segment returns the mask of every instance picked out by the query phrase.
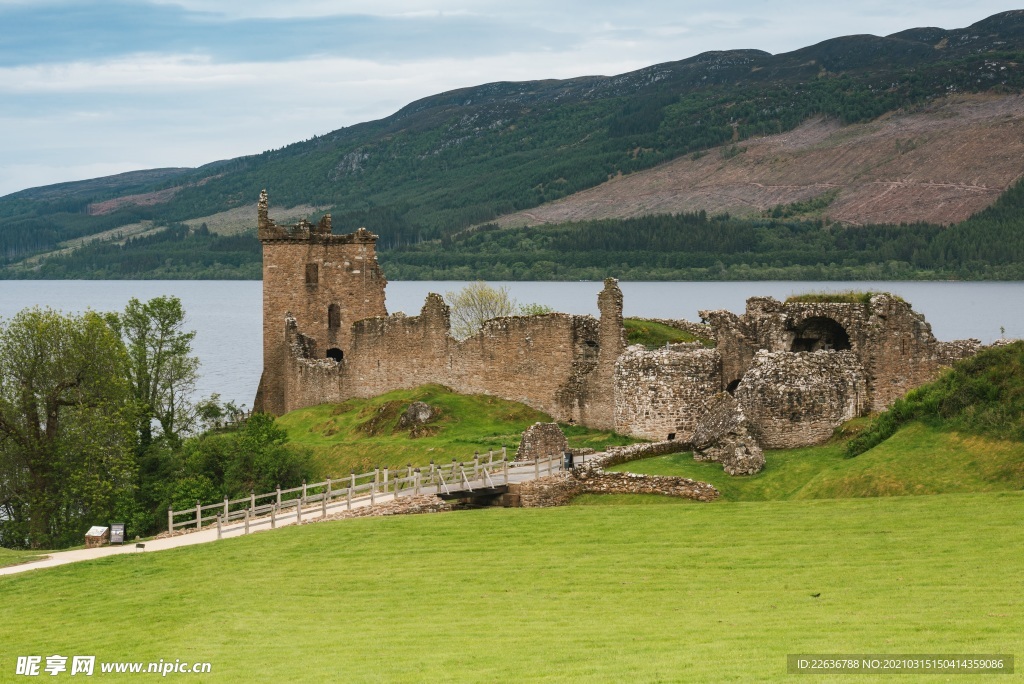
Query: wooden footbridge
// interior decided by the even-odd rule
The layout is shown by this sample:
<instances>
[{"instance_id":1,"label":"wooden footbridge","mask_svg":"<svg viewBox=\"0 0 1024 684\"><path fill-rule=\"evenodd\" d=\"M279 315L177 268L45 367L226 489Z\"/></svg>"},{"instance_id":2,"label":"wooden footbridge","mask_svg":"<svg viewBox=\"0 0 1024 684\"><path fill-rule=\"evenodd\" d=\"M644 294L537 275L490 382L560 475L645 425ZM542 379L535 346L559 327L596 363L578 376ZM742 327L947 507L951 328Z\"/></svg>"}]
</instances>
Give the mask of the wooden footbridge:
<instances>
[{"instance_id":1,"label":"wooden footbridge","mask_svg":"<svg viewBox=\"0 0 1024 684\"><path fill-rule=\"evenodd\" d=\"M559 454L528 461L509 461L506 450L502 449L499 459L493 450L484 457L477 455L470 461L460 462L454 459L451 463L418 468L382 469L341 478L329 478L324 481L261 494L252 493L247 497L203 505L198 500L195 507L176 511L168 508L168 527L169 531L216 526L219 537L240 535L313 519L411 496L431 494L451 500L487 501L507 492L509 484L529 481L564 469L563 455Z\"/></svg>"}]
</instances>

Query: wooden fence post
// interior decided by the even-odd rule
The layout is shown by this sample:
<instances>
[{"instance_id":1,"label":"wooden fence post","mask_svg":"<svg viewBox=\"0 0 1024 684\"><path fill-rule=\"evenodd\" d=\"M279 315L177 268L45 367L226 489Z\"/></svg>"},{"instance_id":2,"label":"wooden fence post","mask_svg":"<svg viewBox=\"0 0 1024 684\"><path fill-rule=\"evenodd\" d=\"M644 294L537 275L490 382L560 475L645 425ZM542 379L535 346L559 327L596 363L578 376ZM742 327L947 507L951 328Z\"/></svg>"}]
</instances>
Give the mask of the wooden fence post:
<instances>
[{"instance_id":1,"label":"wooden fence post","mask_svg":"<svg viewBox=\"0 0 1024 684\"><path fill-rule=\"evenodd\" d=\"M414 494L419 496L421 487L421 472L420 468L416 468L414 472Z\"/></svg>"},{"instance_id":2,"label":"wooden fence post","mask_svg":"<svg viewBox=\"0 0 1024 684\"><path fill-rule=\"evenodd\" d=\"M246 509L244 516L244 535L248 535L250 531L250 518L248 509Z\"/></svg>"},{"instance_id":3,"label":"wooden fence post","mask_svg":"<svg viewBox=\"0 0 1024 684\"><path fill-rule=\"evenodd\" d=\"M252 511L254 515L255 513L256 504L255 501L255 495L254 491L251 490L250 495L250 508Z\"/></svg>"},{"instance_id":4,"label":"wooden fence post","mask_svg":"<svg viewBox=\"0 0 1024 684\"><path fill-rule=\"evenodd\" d=\"M353 491L356 485L356 476L354 472L355 471L351 471L350 478L350 485L347 492L347 510L351 510L352 506L352 501Z\"/></svg>"},{"instance_id":5,"label":"wooden fence post","mask_svg":"<svg viewBox=\"0 0 1024 684\"><path fill-rule=\"evenodd\" d=\"M229 517L229 500L226 495L224 498L224 511L223 516L225 521L227 521Z\"/></svg>"},{"instance_id":6,"label":"wooden fence post","mask_svg":"<svg viewBox=\"0 0 1024 684\"><path fill-rule=\"evenodd\" d=\"M473 481L476 481L481 476L479 475L480 463L479 452L475 452L474 455Z\"/></svg>"},{"instance_id":7,"label":"wooden fence post","mask_svg":"<svg viewBox=\"0 0 1024 684\"><path fill-rule=\"evenodd\" d=\"M221 517L222 516L218 515L216 520L217 534L217 538L219 541L222 537L222 526Z\"/></svg>"},{"instance_id":8,"label":"wooden fence post","mask_svg":"<svg viewBox=\"0 0 1024 684\"><path fill-rule=\"evenodd\" d=\"M281 504L281 489L279 483L276 488L276 505L278 509L279 510L280 510Z\"/></svg>"},{"instance_id":9,"label":"wooden fence post","mask_svg":"<svg viewBox=\"0 0 1024 684\"><path fill-rule=\"evenodd\" d=\"M388 492L389 478L389 467L385 466L383 470L383 474L382 493L387 494Z\"/></svg>"},{"instance_id":10,"label":"wooden fence post","mask_svg":"<svg viewBox=\"0 0 1024 684\"><path fill-rule=\"evenodd\" d=\"M196 504L196 513L197 517L196 522L196 529L201 529L202 521L202 511L200 502L197 499Z\"/></svg>"},{"instance_id":11,"label":"wooden fence post","mask_svg":"<svg viewBox=\"0 0 1024 684\"><path fill-rule=\"evenodd\" d=\"M277 508L275 504L271 504L271 508L270 512L271 516L271 529L276 529L276 514Z\"/></svg>"},{"instance_id":12,"label":"wooden fence post","mask_svg":"<svg viewBox=\"0 0 1024 684\"><path fill-rule=\"evenodd\" d=\"M509 465L507 460L503 456L502 461L503 465L504 483L507 486L509 482Z\"/></svg>"},{"instance_id":13,"label":"wooden fence post","mask_svg":"<svg viewBox=\"0 0 1024 684\"><path fill-rule=\"evenodd\" d=\"M507 460L507 447L503 446L502 449L502 460L508 461Z\"/></svg>"},{"instance_id":14,"label":"wooden fence post","mask_svg":"<svg viewBox=\"0 0 1024 684\"><path fill-rule=\"evenodd\" d=\"M434 484L435 472L435 464L433 460L430 461L428 476L428 486Z\"/></svg>"},{"instance_id":15,"label":"wooden fence post","mask_svg":"<svg viewBox=\"0 0 1024 684\"><path fill-rule=\"evenodd\" d=\"M168 508L168 532L173 532L173 510L170 505Z\"/></svg>"},{"instance_id":16,"label":"wooden fence post","mask_svg":"<svg viewBox=\"0 0 1024 684\"><path fill-rule=\"evenodd\" d=\"M301 514L302 516L302 499L300 498L297 503L296 508L296 513L297 523L301 523L302 519Z\"/></svg>"}]
</instances>

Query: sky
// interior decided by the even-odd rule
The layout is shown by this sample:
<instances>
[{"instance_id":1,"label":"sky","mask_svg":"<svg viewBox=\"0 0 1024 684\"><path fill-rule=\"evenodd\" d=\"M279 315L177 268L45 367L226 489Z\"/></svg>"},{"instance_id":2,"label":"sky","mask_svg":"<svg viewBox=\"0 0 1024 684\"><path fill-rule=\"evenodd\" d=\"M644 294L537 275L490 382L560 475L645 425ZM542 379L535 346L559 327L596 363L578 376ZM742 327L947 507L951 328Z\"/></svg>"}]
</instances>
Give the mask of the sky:
<instances>
[{"instance_id":1,"label":"sky","mask_svg":"<svg viewBox=\"0 0 1024 684\"><path fill-rule=\"evenodd\" d=\"M862 33L885 35L917 26L960 28L1015 6L984 0L870 0L823 2L819 0L577 0L430 0L426 2L395 0L0 0L0 196L30 187L149 168L191 166L273 149L356 123L382 118L419 98L457 88L492 82L616 74L713 50L750 48L779 54L838 36Z\"/></svg>"}]
</instances>

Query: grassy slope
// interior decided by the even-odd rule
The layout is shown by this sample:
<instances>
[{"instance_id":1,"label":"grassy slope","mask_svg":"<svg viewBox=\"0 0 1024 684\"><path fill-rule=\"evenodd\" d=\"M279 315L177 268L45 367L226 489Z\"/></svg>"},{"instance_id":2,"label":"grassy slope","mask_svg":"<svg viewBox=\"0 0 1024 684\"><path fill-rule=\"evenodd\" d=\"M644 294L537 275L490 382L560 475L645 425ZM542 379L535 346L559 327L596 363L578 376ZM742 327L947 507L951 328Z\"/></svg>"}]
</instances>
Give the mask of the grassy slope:
<instances>
[{"instance_id":1,"label":"grassy slope","mask_svg":"<svg viewBox=\"0 0 1024 684\"><path fill-rule=\"evenodd\" d=\"M522 432L535 422L551 422L550 416L519 403L483 395L458 395L443 387L434 385L410 390L399 390L368 400L351 400L341 404L327 404L291 412L278 420L278 424L287 430L292 443L312 448L316 465L324 475L341 476L351 471L366 472L377 466L427 465L431 460L440 463L456 458L461 461L471 459L475 451L500 450L504 445L512 458ZM441 410L439 418L425 426L425 436L411 437L409 429L399 429L397 423L401 414L412 401L421 401ZM598 447L632 443L636 440L612 433L571 426L563 426L572 447Z\"/></svg>"},{"instance_id":2,"label":"grassy slope","mask_svg":"<svg viewBox=\"0 0 1024 684\"><path fill-rule=\"evenodd\" d=\"M612 470L664 475L678 475L709 482L719 488L724 500L751 501L791 499L862 497L1017 490L1024 488L1024 444L946 431L923 423L913 423L873 449L853 459L844 458L845 441L840 440L818 447L766 452L766 469L753 477L733 477L723 473L720 464L695 462L689 453L664 456L616 466Z\"/></svg>"},{"instance_id":3,"label":"grassy slope","mask_svg":"<svg viewBox=\"0 0 1024 684\"><path fill-rule=\"evenodd\" d=\"M1024 592L1019 552L1024 540L1024 494L992 494L674 506L669 505L507 509L317 524L153 554L132 554L0 579L2 667L10 673L16 654L95 654L99 659L212 661L214 676L203 681L451 681L746 681L785 678L786 653L1021 653L1024 649Z\"/></svg>"},{"instance_id":4,"label":"grassy slope","mask_svg":"<svg viewBox=\"0 0 1024 684\"><path fill-rule=\"evenodd\" d=\"M39 554L37 551L21 551L4 548L0 548L0 567L3 567L23 563L37 558Z\"/></svg>"},{"instance_id":5,"label":"grassy slope","mask_svg":"<svg viewBox=\"0 0 1024 684\"><path fill-rule=\"evenodd\" d=\"M624 322L628 345L641 344L651 349L662 347L667 343L698 342L706 346L714 346L713 342L709 340L655 321L636 318L626 318Z\"/></svg>"}]
</instances>

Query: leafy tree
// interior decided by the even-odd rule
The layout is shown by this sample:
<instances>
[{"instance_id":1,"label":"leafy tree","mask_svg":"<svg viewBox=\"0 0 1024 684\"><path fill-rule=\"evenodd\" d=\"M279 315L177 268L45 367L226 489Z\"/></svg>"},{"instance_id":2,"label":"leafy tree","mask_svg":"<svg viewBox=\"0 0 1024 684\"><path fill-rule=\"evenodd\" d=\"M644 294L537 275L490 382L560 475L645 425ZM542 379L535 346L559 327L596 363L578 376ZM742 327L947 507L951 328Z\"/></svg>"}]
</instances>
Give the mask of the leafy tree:
<instances>
[{"instance_id":1,"label":"leafy tree","mask_svg":"<svg viewBox=\"0 0 1024 684\"><path fill-rule=\"evenodd\" d=\"M498 317L514 315L517 310L517 303L509 294L506 287L494 288L481 280L465 286L462 290L445 292L445 298L451 309L452 335L457 339L465 339L476 333L487 320Z\"/></svg>"},{"instance_id":2,"label":"leafy tree","mask_svg":"<svg viewBox=\"0 0 1024 684\"><path fill-rule=\"evenodd\" d=\"M11 547L53 548L78 542L88 525L131 514L134 472L131 427L123 409L130 392L122 374L127 360L123 343L104 317L91 311L81 315L64 315L49 309L32 308L20 312L0 328L0 545Z\"/></svg>"},{"instance_id":3,"label":"leafy tree","mask_svg":"<svg viewBox=\"0 0 1024 684\"><path fill-rule=\"evenodd\" d=\"M179 298L161 295L144 303L133 297L116 321L127 348L129 362L127 366L129 383L137 408L137 428L140 438L140 450L145 450L153 440L154 423L160 426L160 436L179 444L181 434L194 426L197 417L195 407L190 400L198 374L199 360L192 353L191 344L196 332L184 330L185 314Z\"/></svg>"},{"instance_id":4,"label":"leafy tree","mask_svg":"<svg viewBox=\"0 0 1024 684\"><path fill-rule=\"evenodd\" d=\"M554 309L550 306L538 303L529 303L527 304L523 304L518 307L518 314L525 316L532 316L549 314L554 312Z\"/></svg>"}]
</instances>

